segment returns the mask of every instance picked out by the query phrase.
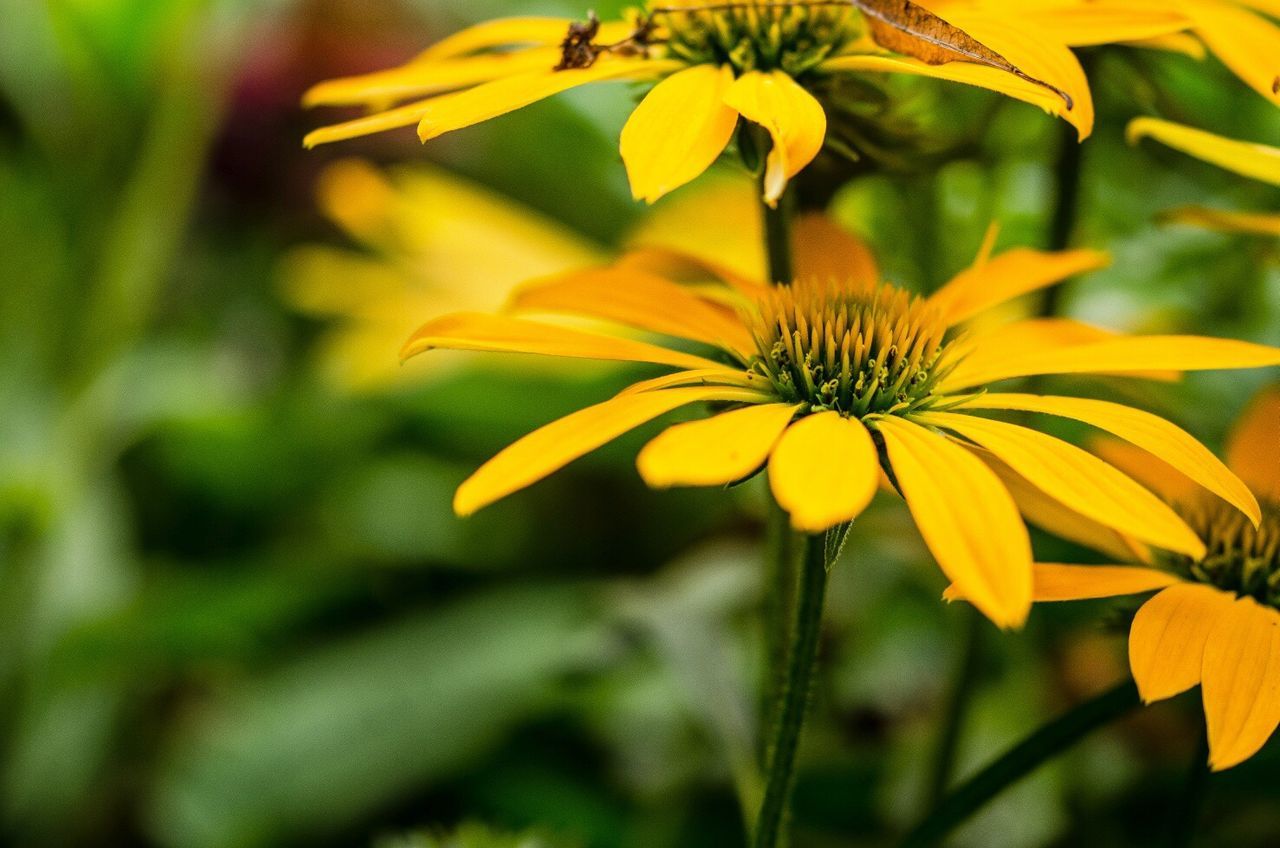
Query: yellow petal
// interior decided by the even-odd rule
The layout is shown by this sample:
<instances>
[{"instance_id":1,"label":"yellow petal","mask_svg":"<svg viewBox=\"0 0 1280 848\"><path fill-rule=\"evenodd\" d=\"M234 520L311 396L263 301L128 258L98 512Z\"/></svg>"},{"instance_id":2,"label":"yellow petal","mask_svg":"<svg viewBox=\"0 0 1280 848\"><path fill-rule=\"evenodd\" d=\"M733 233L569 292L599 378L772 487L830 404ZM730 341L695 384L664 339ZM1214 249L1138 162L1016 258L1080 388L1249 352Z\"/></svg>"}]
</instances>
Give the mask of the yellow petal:
<instances>
[{"instance_id":1,"label":"yellow petal","mask_svg":"<svg viewBox=\"0 0 1280 848\"><path fill-rule=\"evenodd\" d=\"M1169 506L1121 472L1076 446L1026 427L957 413L927 413L916 416L917 421L950 430L988 449L1017 473L1052 497L1088 518L1153 545L1199 558L1205 554L1204 543Z\"/></svg>"},{"instance_id":2,"label":"yellow petal","mask_svg":"<svg viewBox=\"0 0 1280 848\"><path fill-rule=\"evenodd\" d=\"M1174 696L1200 683L1206 642L1218 619L1232 610L1232 596L1205 584L1181 583L1165 589L1144 604L1135 616L1129 638L1129 655L1131 669L1143 700L1148 703Z\"/></svg>"},{"instance_id":3,"label":"yellow petal","mask_svg":"<svg viewBox=\"0 0 1280 848\"><path fill-rule=\"evenodd\" d=\"M822 65L824 71L837 72L842 71L880 73L896 73L921 76L979 87L1037 106L1049 114L1062 117L1074 125L1083 139L1092 132L1092 120L1084 123L1076 110L1067 111L1065 103L1061 97L1049 90L996 68L960 61L939 65L930 65L909 57L878 55L848 55L829 60Z\"/></svg>"},{"instance_id":4,"label":"yellow petal","mask_svg":"<svg viewBox=\"0 0 1280 848\"><path fill-rule=\"evenodd\" d=\"M901 418L884 417L874 423L886 442L890 464L921 534L947 577L994 623L1002 627L1021 627L1031 606L1032 585L1030 540L1011 496L993 472L971 453L940 435Z\"/></svg>"},{"instance_id":5,"label":"yellow petal","mask_svg":"<svg viewBox=\"0 0 1280 848\"><path fill-rule=\"evenodd\" d=\"M602 318L645 330L696 340L747 356L755 347L751 332L738 316L726 308L701 299L688 289L660 277L635 268L609 267L575 271L527 284L513 294L509 304L512 309L583 315Z\"/></svg>"},{"instance_id":6,"label":"yellow petal","mask_svg":"<svg viewBox=\"0 0 1280 848\"><path fill-rule=\"evenodd\" d=\"M1159 216L1160 223L1185 225L1218 232L1280 237L1280 214L1239 212L1199 206L1182 206L1162 212Z\"/></svg>"},{"instance_id":7,"label":"yellow petal","mask_svg":"<svg viewBox=\"0 0 1280 848\"><path fill-rule=\"evenodd\" d=\"M879 484L879 459L872 439L862 422L833 412L825 412L805 417L787 429L774 450L769 462L769 480L772 492L779 505L790 514L792 526L799 531L815 533L856 518L871 501Z\"/></svg>"},{"instance_id":8,"label":"yellow petal","mask_svg":"<svg viewBox=\"0 0 1280 848\"><path fill-rule=\"evenodd\" d=\"M1118 565L1075 565L1038 563L1033 566L1033 601L1038 602L1053 602L1108 598L1148 592L1178 584L1180 579L1166 572L1141 567ZM945 601L965 600L953 585L944 594Z\"/></svg>"},{"instance_id":9,"label":"yellow petal","mask_svg":"<svg viewBox=\"0 0 1280 848\"><path fill-rule=\"evenodd\" d=\"M1127 0L1112 2L1105 0L1092 0L1088 2L1009 4L1010 11L1025 15L1059 41L1073 47L1097 46L1125 42L1153 39L1179 32L1190 24L1190 20L1164 0L1146 3Z\"/></svg>"},{"instance_id":10,"label":"yellow petal","mask_svg":"<svg viewBox=\"0 0 1280 848\"><path fill-rule=\"evenodd\" d=\"M1151 49L1180 54L1200 62L1206 58L1207 51L1203 43L1194 36L1188 33L1173 33L1157 37L1123 42L1128 46L1143 49Z\"/></svg>"},{"instance_id":11,"label":"yellow petal","mask_svg":"<svg viewBox=\"0 0 1280 848\"><path fill-rule=\"evenodd\" d=\"M953 325L964 321L987 309L1009 300L1052 285L1070 277L1108 266L1110 256L1102 251L1076 250L1052 253L1028 249L1014 249L960 273L929 299L943 310L949 324Z\"/></svg>"},{"instance_id":12,"label":"yellow petal","mask_svg":"<svg viewBox=\"0 0 1280 848\"><path fill-rule=\"evenodd\" d=\"M647 444L637 457L637 468L647 484L655 488L668 488L674 486L706 486L723 485L744 479L763 465L799 406L783 404L763 404L720 414L708 419L675 425Z\"/></svg>"},{"instance_id":13,"label":"yellow petal","mask_svg":"<svg viewBox=\"0 0 1280 848\"><path fill-rule=\"evenodd\" d=\"M1280 148L1231 139L1191 127L1155 118L1143 117L1130 121L1126 134L1130 143L1135 144L1143 138L1153 138L1168 146L1238 174L1275 185L1280 185Z\"/></svg>"},{"instance_id":14,"label":"yellow petal","mask_svg":"<svg viewBox=\"0 0 1280 848\"><path fill-rule=\"evenodd\" d=\"M566 18L538 17L511 17L482 22L453 34L427 48L414 58L413 63L433 62L453 58L478 51L504 47L527 45L557 46L563 41L574 21ZM603 44L612 43L626 38L634 29L633 23L621 21L607 21L602 23L596 41Z\"/></svg>"},{"instance_id":15,"label":"yellow petal","mask_svg":"<svg viewBox=\"0 0 1280 848\"><path fill-rule=\"evenodd\" d=\"M737 125L738 113L724 103L725 94L735 81L730 66L696 65L667 77L655 86L632 113L621 134L620 149L634 198L651 203L698 177L715 162L728 144Z\"/></svg>"},{"instance_id":16,"label":"yellow petal","mask_svg":"<svg viewBox=\"0 0 1280 848\"><path fill-rule=\"evenodd\" d=\"M304 107L392 102L412 97L419 98L468 87L510 75L549 70L558 62L559 49L549 48L463 58L441 62L409 64L398 68L322 82L308 90L303 97Z\"/></svg>"},{"instance_id":17,"label":"yellow petal","mask_svg":"<svg viewBox=\"0 0 1280 848\"><path fill-rule=\"evenodd\" d=\"M737 291L755 298L767 290L762 282L747 276L726 265L702 256L653 244L646 244L630 249L619 261L619 265L644 269L669 279L683 279L689 276L704 280L717 280L730 286Z\"/></svg>"},{"instance_id":18,"label":"yellow petal","mask_svg":"<svg viewBox=\"0 0 1280 848\"><path fill-rule=\"evenodd\" d=\"M682 65L673 61L602 57L590 68L525 73L500 79L457 93L434 98L423 107L418 126L419 137L424 142L444 134L491 119L584 84L621 79L647 79L678 69Z\"/></svg>"},{"instance_id":19,"label":"yellow petal","mask_svg":"<svg viewBox=\"0 0 1280 848\"><path fill-rule=\"evenodd\" d=\"M454 498L454 508L457 515L466 516L553 473L574 460L639 426L679 407L697 402L717 400L751 402L758 399L756 395L726 388L686 388L667 391L623 395L571 414L533 432L506 448L487 462L459 487Z\"/></svg>"},{"instance_id":20,"label":"yellow petal","mask_svg":"<svg viewBox=\"0 0 1280 848\"><path fill-rule=\"evenodd\" d=\"M1271 387L1258 394L1238 422L1228 442L1227 451L1228 464L1250 487L1261 498L1280 504L1280 387Z\"/></svg>"},{"instance_id":21,"label":"yellow petal","mask_svg":"<svg viewBox=\"0 0 1280 848\"><path fill-rule=\"evenodd\" d=\"M825 113L818 101L783 71L762 72L751 71L738 78L724 95L724 102L749 120L766 128L774 143L767 157L765 179L765 201L773 205L780 199L788 181L812 161L820 151L825 140L827 122Z\"/></svg>"},{"instance_id":22,"label":"yellow petal","mask_svg":"<svg viewBox=\"0 0 1280 848\"><path fill-rule=\"evenodd\" d=\"M796 279L837 280L868 285L878 282L879 274L875 258L867 245L828 216L820 213L806 213L797 218L793 227L793 260Z\"/></svg>"},{"instance_id":23,"label":"yellow petal","mask_svg":"<svg viewBox=\"0 0 1280 848\"><path fill-rule=\"evenodd\" d=\"M1194 20L1196 34L1222 63L1253 89L1274 104L1280 105L1280 94L1274 81L1280 77L1280 28L1265 18L1235 5L1204 0L1185 4L1185 10Z\"/></svg>"},{"instance_id":24,"label":"yellow petal","mask_svg":"<svg viewBox=\"0 0 1280 848\"><path fill-rule=\"evenodd\" d=\"M1101 436L1088 442L1090 451L1133 478L1167 502L1177 504L1192 504L1201 496L1203 491L1191 479L1154 455L1128 442Z\"/></svg>"},{"instance_id":25,"label":"yellow petal","mask_svg":"<svg viewBox=\"0 0 1280 848\"><path fill-rule=\"evenodd\" d=\"M1209 450L1184 430L1156 415L1124 405L1099 400L1019 394L990 393L978 396L964 405L965 409L1000 409L1033 412L1070 418L1109 432L1147 451L1238 508L1256 524L1261 520L1261 511L1256 499L1242 480L1238 477ZM1280 405L1276 407L1277 421L1271 434L1271 464L1280 470L1280 414Z\"/></svg>"},{"instance_id":26,"label":"yellow petal","mask_svg":"<svg viewBox=\"0 0 1280 848\"><path fill-rule=\"evenodd\" d=\"M633 384L621 393L626 394L689 386L727 386L757 390L764 393L771 389L767 378L743 370L721 367L713 369L688 370L661 376Z\"/></svg>"},{"instance_id":27,"label":"yellow petal","mask_svg":"<svg viewBox=\"0 0 1280 848\"><path fill-rule=\"evenodd\" d=\"M1210 747L1210 762L1213 770L1220 771L1241 763L1261 749L1280 722L1280 613L1249 598L1240 598L1220 617L1205 646L1203 658L1202 692Z\"/></svg>"},{"instance_id":28,"label":"yellow petal","mask_svg":"<svg viewBox=\"0 0 1280 848\"><path fill-rule=\"evenodd\" d=\"M419 122L429 106L436 98L427 98L384 111L345 122L321 128L308 133L303 140L304 147L310 149L322 144L337 142L389 130L410 126Z\"/></svg>"},{"instance_id":29,"label":"yellow petal","mask_svg":"<svg viewBox=\"0 0 1280 848\"><path fill-rule=\"evenodd\" d=\"M988 451L976 447L972 448L996 474L1013 498L1020 511L1027 521L1061 538L1100 552L1118 561L1149 562L1146 547L1108 527L1086 517L1067 507L1026 480ZM1115 443L1127 447L1126 443Z\"/></svg>"},{"instance_id":30,"label":"yellow petal","mask_svg":"<svg viewBox=\"0 0 1280 848\"><path fill-rule=\"evenodd\" d=\"M1122 337L1098 342L1024 351L1017 356L1004 355L989 345L983 350L984 339L971 357L960 362L955 371L942 381L942 390L948 392L1017 377L1054 374L1121 373L1147 371L1189 371L1252 368L1280 365L1280 349L1234 340L1187 336L1147 336L1143 337Z\"/></svg>"},{"instance_id":31,"label":"yellow petal","mask_svg":"<svg viewBox=\"0 0 1280 848\"><path fill-rule=\"evenodd\" d=\"M695 369L721 367L715 361L630 339L600 335L567 328L503 316L480 313L459 313L430 321L415 332L402 348L401 358L405 359L432 349L470 350L496 352L523 353L614 361L643 362Z\"/></svg>"},{"instance_id":32,"label":"yellow petal","mask_svg":"<svg viewBox=\"0 0 1280 848\"><path fill-rule=\"evenodd\" d=\"M1028 353L1123 338L1124 334L1071 319L1057 318L1041 318L1016 321L990 329L983 328L970 336L969 349L966 354L966 367L981 370L990 360L1001 361L1011 358L1019 358ZM1177 381L1182 377L1178 371L1124 371L1114 372L1119 375L1165 381Z\"/></svg>"}]
</instances>

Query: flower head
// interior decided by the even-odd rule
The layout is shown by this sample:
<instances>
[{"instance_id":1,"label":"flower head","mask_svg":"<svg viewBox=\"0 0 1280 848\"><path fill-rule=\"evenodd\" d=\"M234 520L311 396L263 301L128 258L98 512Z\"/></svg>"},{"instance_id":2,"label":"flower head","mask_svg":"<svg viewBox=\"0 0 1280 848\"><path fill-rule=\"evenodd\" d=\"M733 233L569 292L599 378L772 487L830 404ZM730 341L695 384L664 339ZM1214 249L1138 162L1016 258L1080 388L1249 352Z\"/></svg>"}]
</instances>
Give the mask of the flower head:
<instances>
[{"instance_id":1,"label":"flower head","mask_svg":"<svg viewBox=\"0 0 1280 848\"><path fill-rule=\"evenodd\" d=\"M1127 548L1131 564L1101 566L1036 564L1034 594L1037 601L1061 601L1119 596L1157 591L1135 614L1129 638L1129 661L1141 695L1147 703L1168 698L1200 685L1208 730L1211 766L1217 771L1237 765L1257 753L1280 723L1280 388L1261 393L1237 427L1228 449L1228 465L1250 488L1260 503L1259 511L1248 516L1192 484L1186 475L1151 455L1121 443L1101 443L1096 448L1112 462L1162 495L1205 543L1200 555L1168 551L1119 536L1121 556ZM1118 546L1106 544L1108 537L1118 540L1113 530L1096 525L1090 529L1076 516L1065 533L1113 554ZM1038 517L1051 530L1063 530L1060 518L1042 513Z\"/></svg>"},{"instance_id":2,"label":"flower head","mask_svg":"<svg viewBox=\"0 0 1280 848\"><path fill-rule=\"evenodd\" d=\"M828 133L827 111L812 92L824 80L838 75L896 73L939 78L982 87L1037 105L1074 123L1083 138L1092 130L1093 111L1083 72L1067 47L1042 33L1028 34L1012 23L960 10L947 22L912 2L810 0L679 0L651 4L629 21L579 22L542 18L516 18L483 23L444 40L398 69L317 84L305 97L307 105L364 105L373 114L310 133L308 146L416 124L422 141L499 116L583 84L622 80L656 83L623 127L620 148L635 197L651 202L697 177L727 149L742 121L760 127L770 139L765 185L766 201L777 201L787 182L819 154Z\"/></svg>"},{"instance_id":3,"label":"flower head","mask_svg":"<svg viewBox=\"0 0 1280 848\"><path fill-rule=\"evenodd\" d=\"M802 225L800 276L791 287L766 286L737 276L708 284L705 266L650 252L606 267L539 280L515 293L513 311L594 317L680 340L662 344L580 330L509 315L462 314L431 321L416 332L403 349L406 357L436 348L487 350L660 364L673 372L632 386L616 397L550 424L501 451L458 489L454 509L464 516L533 483L615 437L681 407L704 402L716 405L713 417L672 426L647 445L637 459L641 475L651 486L724 485L746 479L767 466L771 491L798 531L818 532L855 519L869 503L884 475L905 500L926 542L943 570L997 625L1018 626L1028 613L1031 597L1031 550L1027 531L998 468L1010 467L1055 501L1123 534L1198 558L1205 545L1172 509L1120 471L1076 446L1029 428L972 414L981 410L1033 410L1083 420L1158 452L1202 485L1256 518L1257 504L1247 490L1208 450L1170 423L1136 409L1100 401L986 392L988 384L1017 377L1065 373L1138 373L1280 364L1280 349L1197 337L1130 338L1070 321L1027 321L984 332L958 333L955 328L992 306L1106 263L1106 255L1086 250L1052 253L1015 249L976 264L929 298L919 298L880 280L862 248L832 225ZM845 256L852 261L841 271L831 259ZM826 276L805 276L820 267Z\"/></svg>"}]
</instances>

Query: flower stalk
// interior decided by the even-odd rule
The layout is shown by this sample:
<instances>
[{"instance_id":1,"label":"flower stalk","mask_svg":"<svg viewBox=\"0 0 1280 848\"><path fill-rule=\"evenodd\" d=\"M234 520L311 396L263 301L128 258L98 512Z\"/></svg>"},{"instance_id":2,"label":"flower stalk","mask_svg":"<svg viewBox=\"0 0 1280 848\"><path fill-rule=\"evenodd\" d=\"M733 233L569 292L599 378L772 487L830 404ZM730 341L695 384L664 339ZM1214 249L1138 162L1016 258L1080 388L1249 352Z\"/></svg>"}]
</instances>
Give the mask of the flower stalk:
<instances>
[{"instance_id":1,"label":"flower stalk","mask_svg":"<svg viewBox=\"0 0 1280 848\"><path fill-rule=\"evenodd\" d=\"M795 615L783 689L769 751L765 794L757 819L753 842L754 848L774 848L779 845L794 777L794 768L820 642L821 621L831 553L839 548L828 545L826 534L805 536L804 559L796 592Z\"/></svg>"}]
</instances>

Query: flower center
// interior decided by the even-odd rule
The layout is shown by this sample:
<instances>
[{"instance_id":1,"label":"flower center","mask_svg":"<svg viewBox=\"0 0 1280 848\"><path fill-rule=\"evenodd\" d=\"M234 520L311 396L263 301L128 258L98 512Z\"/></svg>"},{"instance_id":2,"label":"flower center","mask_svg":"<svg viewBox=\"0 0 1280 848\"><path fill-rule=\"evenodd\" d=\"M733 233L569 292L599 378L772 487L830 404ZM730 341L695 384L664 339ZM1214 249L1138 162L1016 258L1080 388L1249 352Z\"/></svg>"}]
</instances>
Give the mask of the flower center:
<instances>
[{"instance_id":1,"label":"flower center","mask_svg":"<svg viewBox=\"0 0 1280 848\"><path fill-rule=\"evenodd\" d=\"M753 328L758 353L750 361L750 370L769 379L782 401L808 403L813 411L832 410L859 418L874 413L904 414L929 408L940 399L935 393L936 384L954 364L950 343L944 343L946 327L936 310L920 299L889 285L802 281L790 287L775 287L759 304Z\"/></svg>"},{"instance_id":2,"label":"flower center","mask_svg":"<svg viewBox=\"0 0 1280 848\"><path fill-rule=\"evenodd\" d=\"M1189 507L1180 504L1178 509L1190 526L1200 534L1208 549L1207 557L1198 562L1182 561L1182 565L1192 578L1230 592L1250 596L1263 603L1280 608L1280 504L1263 503L1263 520L1256 530L1246 516L1224 502L1206 499Z\"/></svg>"},{"instance_id":3,"label":"flower center","mask_svg":"<svg viewBox=\"0 0 1280 848\"><path fill-rule=\"evenodd\" d=\"M793 77L799 77L841 50L861 34L861 19L850 4L807 5L802 2L789 3L763 0L741 0L735 3L717 3L712 0L680 0L666 3L660 0L649 7L658 30L657 37L665 46L669 56L694 64L729 64L736 72L781 70Z\"/></svg>"}]
</instances>

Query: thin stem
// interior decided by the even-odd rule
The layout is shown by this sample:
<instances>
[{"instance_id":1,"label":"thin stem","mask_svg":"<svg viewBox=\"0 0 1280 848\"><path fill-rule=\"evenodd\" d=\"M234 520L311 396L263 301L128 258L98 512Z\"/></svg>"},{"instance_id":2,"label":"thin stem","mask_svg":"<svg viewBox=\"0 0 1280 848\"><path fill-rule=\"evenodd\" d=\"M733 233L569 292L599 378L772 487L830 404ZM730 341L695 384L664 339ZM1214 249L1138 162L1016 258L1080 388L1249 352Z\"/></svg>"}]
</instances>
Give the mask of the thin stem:
<instances>
[{"instance_id":1,"label":"thin stem","mask_svg":"<svg viewBox=\"0 0 1280 848\"><path fill-rule=\"evenodd\" d=\"M765 794L757 820L753 844L755 848L775 848L779 843L794 776L794 767L818 652L822 613L827 580L827 548L825 536L819 535L805 537L804 564L798 584L794 626L788 655L786 678L771 745Z\"/></svg>"},{"instance_id":2,"label":"thin stem","mask_svg":"<svg viewBox=\"0 0 1280 848\"><path fill-rule=\"evenodd\" d=\"M774 208L762 203L765 242L770 282L789 286L794 276L791 236L791 223L793 199L793 192L787 191Z\"/></svg>"},{"instance_id":3,"label":"thin stem","mask_svg":"<svg viewBox=\"0 0 1280 848\"><path fill-rule=\"evenodd\" d=\"M763 605L763 633L766 665L761 693L761 728L772 728L776 718L775 712L781 700L796 585L797 534L791 529L789 517L773 498L769 498ZM768 755L767 746L762 733L759 750L760 763L764 764Z\"/></svg>"},{"instance_id":4,"label":"thin stem","mask_svg":"<svg viewBox=\"0 0 1280 848\"><path fill-rule=\"evenodd\" d=\"M901 848L922 848L935 845L992 799L1051 759L1069 749L1088 734L1125 714L1139 704L1137 689L1132 682L1126 682L1076 707L1064 715L1043 726L945 797L929 816L910 832L900 844Z\"/></svg>"},{"instance_id":5,"label":"thin stem","mask_svg":"<svg viewBox=\"0 0 1280 848\"><path fill-rule=\"evenodd\" d=\"M1078 222L1082 182L1083 148L1076 129L1069 123L1061 120L1059 146L1054 176L1055 184L1055 194L1054 207L1050 221L1049 249L1055 251L1063 250L1069 247ZM1064 283L1047 289L1041 302L1040 317L1054 317L1060 310ZM1093 56L1091 51L1082 51L1081 60L1087 72L1091 71Z\"/></svg>"},{"instance_id":6,"label":"thin stem","mask_svg":"<svg viewBox=\"0 0 1280 848\"><path fill-rule=\"evenodd\" d=\"M1169 844L1172 848L1189 848L1193 841L1197 825L1203 809L1209 774L1208 760L1209 752L1207 733L1202 724L1199 738L1188 773L1186 785L1175 809L1171 811L1170 821Z\"/></svg>"},{"instance_id":7,"label":"thin stem","mask_svg":"<svg viewBox=\"0 0 1280 848\"><path fill-rule=\"evenodd\" d=\"M982 650L982 639L985 623L983 617L972 607L963 607L965 617L963 641L947 701L947 707L934 756L927 797L929 808L936 807L944 795L951 781L962 729L969 713Z\"/></svg>"}]
</instances>

